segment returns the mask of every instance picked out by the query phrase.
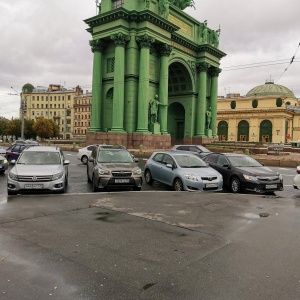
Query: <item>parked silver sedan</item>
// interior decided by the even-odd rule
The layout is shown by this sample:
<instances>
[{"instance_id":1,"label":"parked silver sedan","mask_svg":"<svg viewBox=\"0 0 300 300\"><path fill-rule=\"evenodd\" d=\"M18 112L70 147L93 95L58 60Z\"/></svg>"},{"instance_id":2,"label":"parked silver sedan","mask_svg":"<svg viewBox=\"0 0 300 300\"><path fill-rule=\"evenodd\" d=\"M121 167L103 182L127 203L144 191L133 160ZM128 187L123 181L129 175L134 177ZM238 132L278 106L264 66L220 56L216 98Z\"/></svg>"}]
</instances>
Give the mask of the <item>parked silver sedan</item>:
<instances>
[{"instance_id":1,"label":"parked silver sedan","mask_svg":"<svg viewBox=\"0 0 300 300\"><path fill-rule=\"evenodd\" d=\"M175 191L222 191L223 179L221 174L212 168L200 158L192 154L177 152L154 152L145 164L144 173L145 180L147 184L152 184L154 180L155 180L173 187Z\"/></svg>"}]
</instances>

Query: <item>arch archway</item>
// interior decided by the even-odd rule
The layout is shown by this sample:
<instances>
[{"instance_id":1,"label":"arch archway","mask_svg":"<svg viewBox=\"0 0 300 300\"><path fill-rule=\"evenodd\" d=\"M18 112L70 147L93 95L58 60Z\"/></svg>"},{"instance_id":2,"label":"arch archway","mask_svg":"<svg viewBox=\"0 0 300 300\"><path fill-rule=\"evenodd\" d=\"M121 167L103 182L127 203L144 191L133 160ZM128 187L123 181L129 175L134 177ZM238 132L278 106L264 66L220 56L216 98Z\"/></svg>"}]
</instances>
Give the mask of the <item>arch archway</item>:
<instances>
[{"instance_id":1,"label":"arch archway","mask_svg":"<svg viewBox=\"0 0 300 300\"><path fill-rule=\"evenodd\" d=\"M238 123L238 133L237 140L240 141L249 141L249 125L248 121L244 120L243 120Z\"/></svg>"},{"instance_id":2,"label":"arch archway","mask_svg":"<svg viewBox=\"0 0 300 300\"><path fill-rule=\"evenodd\" d=\"M259 141L264 142L272 142L272 122L269 120L263 120L260 124L260 128Z\"/></svg>"},{"instance_id":3,"label":"arch archway","mask_svg":"<svg viewBox=\"0 0 300 300\"><path fill-rule=\"evenodd\" d=\"M168 111L168 126L167 128L168 132L171 136L171 144L179 144L184 142L184 136L192 136L194 132L194 119L192 115L189 118L186 114L186 112L193 112L193 84L192 77L190 71L184 63L179 61L173 61L169 66L168 102L169 104Z\"/></svg>"},{"instance_id":4,"label":"arch archway","mask_svg":"<svg viewBox=\"0 0 300 300\"><path fill-rule=\"evenodd\" d=\"M228 123L225 121L221 121L218 123L218 127L217 134L219 136L219 140L222 141L227 141L228 139Z\"/></svg>"},{"instance_id":5,"label":"arch archway","mask_svg":"<svg viewBox=\"0 0 300 300\"><path fill-rule=\"evenodd\" d=\"M184 129L185 123L185 110L182 104L177 102L171 104L168 108L168 132L170 133L171 137L171 141L173 145L175 144L179 144L183 143L184 135L185 127Z\"/></svg>"}]
</instances>

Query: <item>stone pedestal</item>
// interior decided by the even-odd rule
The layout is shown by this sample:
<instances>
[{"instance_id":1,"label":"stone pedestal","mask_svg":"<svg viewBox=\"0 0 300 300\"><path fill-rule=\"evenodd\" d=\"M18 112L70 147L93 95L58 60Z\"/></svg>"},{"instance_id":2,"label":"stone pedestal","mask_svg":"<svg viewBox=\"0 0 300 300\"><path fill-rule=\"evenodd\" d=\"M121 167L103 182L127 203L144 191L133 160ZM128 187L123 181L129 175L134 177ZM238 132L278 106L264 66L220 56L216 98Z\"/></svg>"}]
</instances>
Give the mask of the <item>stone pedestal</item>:
<instances>
[{"instance_id":1,"label":"stone pedestal","mask_svg":"<svg viewBox=\"0 0 300 300\"><path fill-rule=\"evenodd\" d=\"M160 124L158 123L151 123L149 126L150 132L152 132L154 134L158 134L162 133L160 131Z\"/></svg>"},{"instance_id":2,"label":"stone pedestal","mask_svg":"<svg viewBox=\"0 0 300 300\"><path fill-rule=\"evenodd\" d=\"M206 129L206 134L207 138L212 138L213 137L212 134L212 130L210 129Z\"/></svg>"}]
</instances>

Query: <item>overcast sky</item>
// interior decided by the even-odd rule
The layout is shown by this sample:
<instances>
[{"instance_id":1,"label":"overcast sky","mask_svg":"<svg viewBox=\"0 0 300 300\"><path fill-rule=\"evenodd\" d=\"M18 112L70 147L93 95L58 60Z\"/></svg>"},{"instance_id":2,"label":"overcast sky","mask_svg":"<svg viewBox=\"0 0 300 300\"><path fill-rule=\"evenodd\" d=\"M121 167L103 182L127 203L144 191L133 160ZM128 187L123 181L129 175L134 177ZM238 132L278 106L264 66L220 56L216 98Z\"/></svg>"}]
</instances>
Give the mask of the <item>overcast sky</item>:
<instances>
[{"instance_id":1,"label":"overcast sky","mask_svg":"<svg viewBox=\"0 0 300 300\"><path fill-rule=\"evenodd\" d=\"M28 82L36 86L47 86L52 83L59 84L71 88L79 85L85 90L91 90L92 76L92 62L93 58L89 43L91 35L86 31L87 27L83 20L96 15L95 0L55 0L45 1L23 0L0 0L1 49L0 54L0 115L8 118L18 117L19 101L19 96L7 94L15 93L10 87L20 92L23 85ZM263 84L270 78L274 81L291 89L299 99L300 95L300 46L300 33L299 0L254 0L250 1L240 0L195 0L196 8L188 8L184 11L190 14L199 21L207 20L209 28L216 30L221 26L220 44L219 48L228 55L221 62L222 72L219 77L219 95L224 95L229 92L244 95L255 86ZM294 56L293 63L289 64Z\"/></svg>"}]
</instances>

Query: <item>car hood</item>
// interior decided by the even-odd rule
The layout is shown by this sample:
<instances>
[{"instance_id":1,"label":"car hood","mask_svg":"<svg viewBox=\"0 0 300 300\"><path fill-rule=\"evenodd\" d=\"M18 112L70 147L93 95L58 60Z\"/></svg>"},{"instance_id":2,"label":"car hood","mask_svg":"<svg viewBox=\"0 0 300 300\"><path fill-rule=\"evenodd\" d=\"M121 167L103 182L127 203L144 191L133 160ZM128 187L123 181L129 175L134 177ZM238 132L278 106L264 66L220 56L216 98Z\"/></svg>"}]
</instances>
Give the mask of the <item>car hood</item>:
<instances>
[{"instance_id":1,"label":"car hood","mask_svg":"<svg viewBox=\"0 0 300 300\"><path fill-rule=\"evenodd\" d=\"M47 175L51 175L56 174L62 171L63 171L63 167L60 165L27 165L17 164L12 168L11 172L17 175L26 175L30 176Z\"/></svg>"},{"instance_id":2,"label":"car hood","mask_svg":"<svg viewBox=\"0 0 300 300\"><path fill-rule=\"evenodd\" d=\"M102 168L108 169L112 171L121 169L124 170L130 170L130 171L135 168L139 168L137 164L133 162L131 163L99 163L99 166L104 167Z\"/></svg>"},{"instance_id":3,"label":"car hood","mask_svg":"<svg viewBox=\"0 0 300 300\"><path fill-rule=\"evenodd\" d=\"M276 172L267 167L261 166L263 167L236 167L236 169L241 171L243 173L248 175L265 176L274 176L278 175Z\"/></svg>"},{"instance_id":4,"label":"car hood","mask_svg":"<svg viewBox=\"0 0 300 300\"><path fill-rule=\"evenodd\" d=\"M204 167L200 168L181 168L181 169L184 174L193 174L202 177L209 177L216 176L220 175L220 173L214 169L210 167Z\"/></svg>"}]
</instances>

